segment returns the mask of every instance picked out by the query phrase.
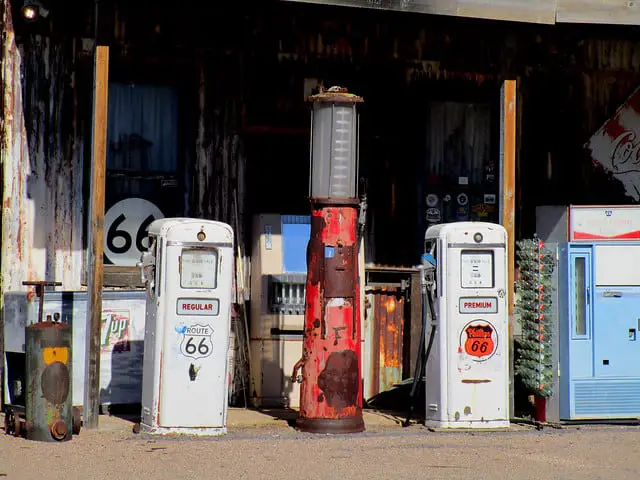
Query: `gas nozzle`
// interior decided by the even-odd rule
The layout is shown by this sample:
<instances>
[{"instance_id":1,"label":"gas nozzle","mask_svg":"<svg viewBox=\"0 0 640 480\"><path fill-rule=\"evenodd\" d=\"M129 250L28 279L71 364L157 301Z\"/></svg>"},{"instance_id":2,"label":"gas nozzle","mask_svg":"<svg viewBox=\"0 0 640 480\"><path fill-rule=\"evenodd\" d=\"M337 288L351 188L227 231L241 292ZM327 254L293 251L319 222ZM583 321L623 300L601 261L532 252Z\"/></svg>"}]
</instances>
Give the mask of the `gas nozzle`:
<instances>
[{"instance_id":1,"label":"gas nozzle","mask_svg":"<svg viewBox=\"0 0 640 480\"><path fill-rule=\"evenodd\" d=\"M436 268L436 260L434 256L428 253L423 253L421 257L421 264L420 268L422 271L421 280L421 284L424 286L434 281L435 272Z\"/></svg>"}]
</instances>

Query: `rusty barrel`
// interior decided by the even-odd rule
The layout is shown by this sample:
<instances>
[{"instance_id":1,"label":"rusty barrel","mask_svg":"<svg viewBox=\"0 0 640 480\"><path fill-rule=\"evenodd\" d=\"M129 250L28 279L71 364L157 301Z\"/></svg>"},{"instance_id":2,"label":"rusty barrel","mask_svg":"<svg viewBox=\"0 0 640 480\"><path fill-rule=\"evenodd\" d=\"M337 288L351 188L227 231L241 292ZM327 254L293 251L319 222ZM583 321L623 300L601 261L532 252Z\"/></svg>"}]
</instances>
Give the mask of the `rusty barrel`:
<instances>
[{"instance_id":1,"label":"rusty barrel","mask_svg":"<svg viewBox=\"0 0 640 480\"><path fill-rule=\"evenodd\" d=\"M26 326L26 410L26 439L41 441L71 441L73 426L72 389L72 330L70 325L51 322L41 322Z\"/></svg>"},{"instance_id":2,"label":"rusty barrel","mask_svg":"<svg viewBox=\"0 0 640 480\"><path fill-rule=\"evenodd\" d=\"M361 348L359 282L357 263L358 253L356 226L358 212L354 201L350 202L343 200L332 205L325 201L315 202L312 213L311 236L307 252L308 272L306 290L305 328L304 332L300 410L296 425L299 430L322 433L355 433L365 430L362 414L362 387L360 367Z\"/></svg>"}]
</instances>

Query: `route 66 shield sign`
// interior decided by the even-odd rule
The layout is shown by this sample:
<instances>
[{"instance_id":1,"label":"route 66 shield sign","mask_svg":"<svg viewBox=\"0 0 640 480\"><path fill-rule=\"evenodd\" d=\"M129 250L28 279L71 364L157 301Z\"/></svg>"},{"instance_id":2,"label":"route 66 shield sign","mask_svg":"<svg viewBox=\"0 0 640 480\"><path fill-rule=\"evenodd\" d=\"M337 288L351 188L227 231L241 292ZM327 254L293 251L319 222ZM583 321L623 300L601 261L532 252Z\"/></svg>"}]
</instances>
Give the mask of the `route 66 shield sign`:
<instances>
[{"instance_id":1,"label":"route 66 shield sign","mask_svg":"<svg viewBox=\"0 0 640 480\"><path fill-rule=\"evenodd\" d=\"M466 354L470 356L474 361L479 362L489 359L496 351L498 339L496 329L488 322L480 320L476 320L469 323L464 327L460 337L462 348Z\"/></svg>"},{"instance_id":2,"label":"route 66 shield sign","mask_svg":"<svg viewBox=\"0 0 640 480\"><path fill-rule=\"evenodd\" d=\"M194 324L190 326L186 327L180 346L181 353L185 356L196 359L207 357L212 354L213 348L212 336L213 334L213 328L209 325Z\"/></svg>"}]
</instances>

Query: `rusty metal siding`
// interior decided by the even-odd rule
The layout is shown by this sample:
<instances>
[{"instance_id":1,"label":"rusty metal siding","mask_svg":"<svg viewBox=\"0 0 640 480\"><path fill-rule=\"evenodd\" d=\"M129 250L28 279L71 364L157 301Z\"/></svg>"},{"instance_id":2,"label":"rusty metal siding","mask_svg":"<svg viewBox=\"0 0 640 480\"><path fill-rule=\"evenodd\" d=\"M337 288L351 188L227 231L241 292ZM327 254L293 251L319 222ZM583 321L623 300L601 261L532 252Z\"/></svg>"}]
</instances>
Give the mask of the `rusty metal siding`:
<instances>
[{"instance_id":1,"label":"rusty metal siding","mask_svg":"<svg viewBox=\"0 0 640 480\"><path fill-rule=\"evenodd\" d=\"M404 312L405 300L399 289L389 288L374 291L374 314L373 318L374 326L373 364L371 369L372 381L372 393L376 394L387 390L402 381L403 365Z\"/></svg>"},{"instance_id":2,"label":"rusty metal siding","mask_svg":"<svg viewBox=\"0 0 640 480\"><path fill-rule=\"evenodd\" d=\"M83 256L82 139L78 129L77 113L78 95L74 83L73 68L76 42L54 43L48 37L37 36L27 37L21 45L17 46L10 11L10 1L6 0L2 71L4 119L1 148L3 184L2 246L2 290L22 290L22 280L61 280L64 289L80 289L83 269Z\"/></svg>"}]
</instances>

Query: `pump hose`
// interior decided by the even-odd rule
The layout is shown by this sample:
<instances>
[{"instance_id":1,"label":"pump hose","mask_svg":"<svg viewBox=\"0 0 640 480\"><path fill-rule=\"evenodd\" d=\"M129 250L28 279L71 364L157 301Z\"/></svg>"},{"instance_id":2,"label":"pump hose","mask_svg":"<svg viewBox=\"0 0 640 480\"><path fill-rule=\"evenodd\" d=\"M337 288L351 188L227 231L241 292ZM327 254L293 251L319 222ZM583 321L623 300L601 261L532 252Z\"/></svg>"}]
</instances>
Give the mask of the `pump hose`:
<instances>
[{"instance_id":1,"label":"pump hose","mask_svg":"<svg viewBox=\"0 0 640 480\"><path fill-rule=\"evenodd\" d=\"M409 398L409 408L406 419L403 424L403 427L408 426L413 414L415 407L415 400L418 385L422 377L423 371L426 371L426 366L432 347L436 331L435 310L433 300L431 296L431 291L427 288L425 288L422 295L422 329L418 356L416 360L416 364L412 386ZM427 324L427 304L432 320L432 326L426 352L424 348Z\"/></svg>"}]
</instances>

